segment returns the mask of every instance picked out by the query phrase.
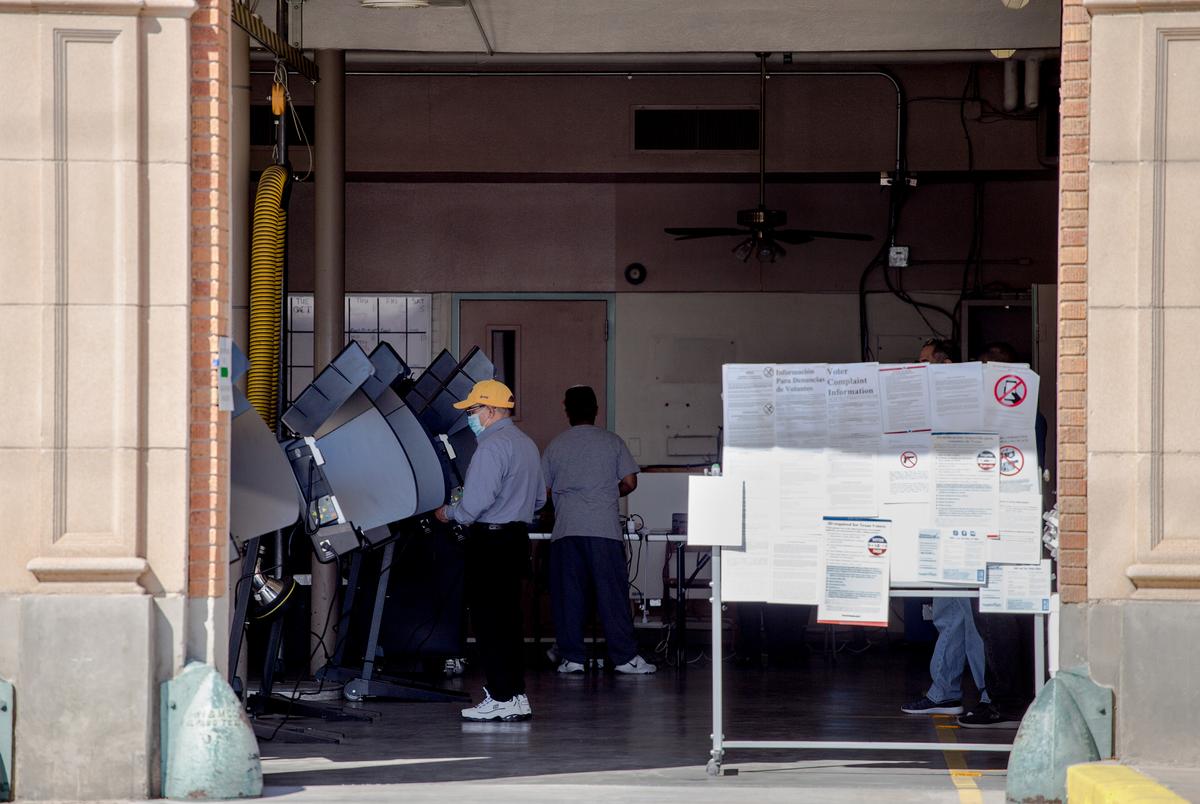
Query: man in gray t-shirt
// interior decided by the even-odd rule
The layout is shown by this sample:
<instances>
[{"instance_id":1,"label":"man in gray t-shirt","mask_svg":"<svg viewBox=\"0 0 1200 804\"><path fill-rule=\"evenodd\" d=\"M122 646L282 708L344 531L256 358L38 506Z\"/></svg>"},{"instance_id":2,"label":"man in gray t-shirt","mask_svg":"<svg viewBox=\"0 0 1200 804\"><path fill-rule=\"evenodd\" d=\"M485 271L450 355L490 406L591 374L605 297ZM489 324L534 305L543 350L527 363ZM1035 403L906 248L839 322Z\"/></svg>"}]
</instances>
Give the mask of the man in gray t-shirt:
<instances>
[{"instance_id":1,"label":"man in gray t-shirt","mask_svg":"<svg viewBox=\"0 0 1200 804\"><path fill-rule=\"evenodd\" d=\"M594 590L597 610L603 626L610 660L618 672L630 674L655 673L656 667L638 656L628 600L628 577L624 537L620 528L618 499L636 489L638 467L621 437L595 425L598 406L594 391L585 385L568 388L563 402L571 427L548 444L542 459L543 473L554 505L555 517L550 557L551 595L558 647L562 660L558 669L561 673L583 672L586 655L583 632L588 592Z\"/></svg>"}]
</instances>

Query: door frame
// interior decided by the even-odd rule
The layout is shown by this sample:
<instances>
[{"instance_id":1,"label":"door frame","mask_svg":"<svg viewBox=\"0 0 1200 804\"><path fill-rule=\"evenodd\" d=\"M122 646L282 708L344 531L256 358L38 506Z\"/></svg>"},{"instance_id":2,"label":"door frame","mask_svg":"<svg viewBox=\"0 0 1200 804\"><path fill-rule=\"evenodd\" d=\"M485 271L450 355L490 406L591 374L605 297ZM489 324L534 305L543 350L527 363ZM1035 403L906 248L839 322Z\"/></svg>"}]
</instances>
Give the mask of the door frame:
<instances>
[{"instance_id":1,"label":"door frame","mask_svg":"<svg viewBox=\"0 0 1200 804\"><path fill-rule=\"evenodd\" d=\"M606 395L606 429L613 430L615 426L615 358L616 314L615 294L609 293L516 293L494 292L457 292L451 294L451 341L453 354L460 357L460 303L465 300L508 301L605 301L606 316L605 371Z\"/></svg>"}]
</instances>

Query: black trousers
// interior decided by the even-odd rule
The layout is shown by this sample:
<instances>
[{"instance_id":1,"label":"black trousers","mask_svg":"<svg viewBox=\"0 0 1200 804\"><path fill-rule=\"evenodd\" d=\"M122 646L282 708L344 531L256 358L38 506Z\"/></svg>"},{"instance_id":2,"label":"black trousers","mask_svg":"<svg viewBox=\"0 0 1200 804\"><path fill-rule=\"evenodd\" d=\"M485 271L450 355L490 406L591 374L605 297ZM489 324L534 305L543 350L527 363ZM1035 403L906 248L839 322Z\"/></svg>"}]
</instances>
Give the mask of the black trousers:
<instances>
[{"instance_id":1,"label":"black trousers","mask_svg":"<svg viewBox=\"0 0 1200 804\"><path fill-rule=\"evenodd\" d=\"M609 658L613 666L626 663L637 655L637 646L629 604L629 586L624 541L596 537L570 536L551 542L550 569L551 598L557 644L561 655L570 661L582 663L588 659L583 635L589 595L594 592L596 608L603 626Z\"/></svg>"},{"instance_id":2,"label":"black trousers","mask_svg":"<svg viewBox=\"0 0 1200 804\"><path fill-rule=\"evenodd\" d=\"M522 600L522 581L530 569L528 527L521 523L512 523L494 528L486 524L476 523L468 528L465 540L465 572L466 594L477 644L484 670L487 689L493 699L503 702L525 692L524 669L524 638Z\"/></svg>"}]
</instances>

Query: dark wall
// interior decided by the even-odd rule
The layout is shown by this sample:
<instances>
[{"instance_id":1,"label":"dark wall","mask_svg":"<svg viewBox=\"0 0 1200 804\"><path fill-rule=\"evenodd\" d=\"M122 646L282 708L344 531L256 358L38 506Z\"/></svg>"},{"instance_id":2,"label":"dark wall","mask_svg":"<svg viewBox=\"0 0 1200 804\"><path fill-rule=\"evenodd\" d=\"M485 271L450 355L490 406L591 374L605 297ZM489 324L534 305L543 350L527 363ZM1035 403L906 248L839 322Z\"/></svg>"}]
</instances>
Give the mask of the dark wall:
<instances>
[{"instance_id":1,"label":"dark wall","mask_svg":"<svg viewBox=\"0 0 1200 804\"><path fill-rule=\"evenodd\" d=\"M768 89L768 205L787 210L791 226L869 233L875 243L821 241L789 248L789 256L775 266L742 265L729 254L736 238L675 242L661 231L664 226L733 226L737 210L756 203L756 153L636 153L631 146L632 109L639 105L753 105L758 101L755 77L651 78L350 76L347 80L347 291L634 291L620 275L628 262L644 262L650 278L635 291L821 291L857 289L859 274L881 244L887 225L887 197L877 178L894 163L896 96L890 83L875 76L775 77ZM960 99L969 75L967 65L906 65L893 69L908 94L908 165L920 178L899 222L898 242L911 246L915 265L904 274L909 289L957 289L974 225L974 184L982 181L983 284L1026 289L1031 283L1055 281L1057 173L1040 161L1038 120L992 117L966 121L977 172L969 173ZM290 277L293 290L312 289L312 184L296 184L290 210ZM1001 68L997 62L976 68L982 100L999 107ZM298 82L291 88L297 103L311 102L311 91ZM307 154L301 146L290 153L299 173L307 168ZM266 96L265 78L256 75L255 98Z\"/></svg>"}]
</instances>

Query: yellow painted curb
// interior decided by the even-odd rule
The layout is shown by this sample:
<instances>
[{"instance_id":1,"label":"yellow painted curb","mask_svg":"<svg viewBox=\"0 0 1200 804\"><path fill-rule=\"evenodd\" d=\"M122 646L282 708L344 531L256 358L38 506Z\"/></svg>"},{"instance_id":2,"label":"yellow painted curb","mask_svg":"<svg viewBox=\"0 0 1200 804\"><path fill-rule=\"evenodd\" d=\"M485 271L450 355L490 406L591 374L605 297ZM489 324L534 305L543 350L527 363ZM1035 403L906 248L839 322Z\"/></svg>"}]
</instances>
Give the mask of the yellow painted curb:
<instances>
[{"instance_id":1,"label":"yellow painted curb","mask_svg":"<svg viewBox=\"0 0 1200 804\"><path fill-rule=\"evenodd\" d=\"M1129 802L1182 802L1186 804L1186 800L1152 779L1127 766L1113 763L1087 763L1070 766L1067 773L1067 797L1069 804L1125 804Z\"/></svg>"}]
</instances>

